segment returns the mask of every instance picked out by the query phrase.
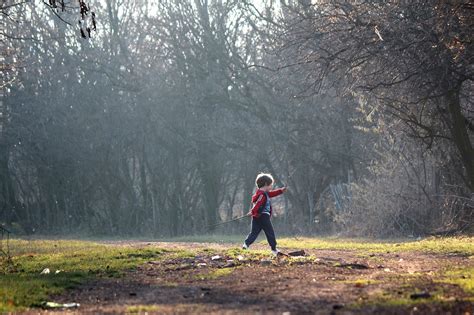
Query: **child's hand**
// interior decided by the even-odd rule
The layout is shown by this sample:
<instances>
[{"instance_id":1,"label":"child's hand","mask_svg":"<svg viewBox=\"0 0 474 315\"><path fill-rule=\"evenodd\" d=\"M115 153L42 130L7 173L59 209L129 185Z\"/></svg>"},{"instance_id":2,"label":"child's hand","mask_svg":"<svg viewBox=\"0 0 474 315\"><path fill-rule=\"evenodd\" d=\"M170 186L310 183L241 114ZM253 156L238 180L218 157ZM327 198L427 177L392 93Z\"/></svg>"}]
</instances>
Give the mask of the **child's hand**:
<instances>
[{"instance_id":1,"label":"child's hand","mask_svg":"<svg viewBox=\"0 0 474 315\"><path fill-rule=\"evenodd\" d=\"M282 190L284 192L288 191L287 190L287 187L283 187Z\"/></svg>"}]
</instances>

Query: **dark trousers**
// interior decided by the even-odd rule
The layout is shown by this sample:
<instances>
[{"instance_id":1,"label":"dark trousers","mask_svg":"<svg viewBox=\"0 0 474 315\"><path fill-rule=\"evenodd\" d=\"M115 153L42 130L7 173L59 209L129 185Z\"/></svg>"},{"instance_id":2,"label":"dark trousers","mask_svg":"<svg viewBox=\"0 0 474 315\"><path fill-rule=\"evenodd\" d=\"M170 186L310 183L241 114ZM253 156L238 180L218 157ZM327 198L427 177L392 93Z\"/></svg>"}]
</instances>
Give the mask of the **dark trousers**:
<instances>
[{"instance_id":1,"label":"dark trousers","mask_svg":"<svg viewBox=\"0 0 474 315\"><path fill-rule=\"evenodd\" d=\"M272 250L276 250L276 244L277 246L274 230L269 215L265 214L261 214L259 218L252 218L251 227L251 231L245 240L245 245L250 246L257 238L262 229L266 236L268 242Z\"/></svg>"}]
</instances>

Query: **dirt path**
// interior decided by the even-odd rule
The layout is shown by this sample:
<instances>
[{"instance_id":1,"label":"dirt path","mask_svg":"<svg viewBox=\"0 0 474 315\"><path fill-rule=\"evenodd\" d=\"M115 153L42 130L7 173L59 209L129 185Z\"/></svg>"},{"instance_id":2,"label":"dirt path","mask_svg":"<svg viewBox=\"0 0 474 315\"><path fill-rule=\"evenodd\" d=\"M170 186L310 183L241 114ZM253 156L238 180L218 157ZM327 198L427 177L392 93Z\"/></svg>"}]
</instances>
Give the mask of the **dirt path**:
<instances>
[{"instance_id":1,"label":"dirt path","mask_svg":"<svg viewBox=\"0 0 474 315\"><path fill-rule=\"evenodd\" d=\"M213 261L210 257L226 252L232 245L201 243L112 242L114 246L158 247L172 249L185 249L198 252L196 257L167 257L163 260L151 260L135 270L127 272L125 277L98 280L92 283L88 283L55 298L59 302L77 302L81 304L79 311L83 313L122 313L126 312L157 313L200 313L235 314L251 313L288 314L418 314L473 314L472 298L457 285L439 282L439 274L447 268L453 269L459 266L474 266L474 259L464 256L427 254L408 252L402 253L364 254L358 251L308 250L305 257L287 259L283 257L269 261L270 256L255 258L250 254L241 261L229 256ZM410 299L410 294L426 292L433 296L442 297L443 303L437 303L431 298ZM417 304L397 303L397 299ZM389 299L396 302L387 303L384 299Z\"/></svg>"}]
</instances>

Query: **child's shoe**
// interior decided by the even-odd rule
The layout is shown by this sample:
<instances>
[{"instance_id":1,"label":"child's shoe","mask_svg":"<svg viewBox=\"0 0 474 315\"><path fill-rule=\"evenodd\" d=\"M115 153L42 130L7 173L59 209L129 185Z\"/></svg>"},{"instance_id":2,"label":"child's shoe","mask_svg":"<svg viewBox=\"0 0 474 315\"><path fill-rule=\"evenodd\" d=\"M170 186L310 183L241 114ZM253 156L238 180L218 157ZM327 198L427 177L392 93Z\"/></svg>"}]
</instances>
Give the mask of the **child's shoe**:
<instances>
[{"instance_id":1,"label":"child's shoe","mask_svg":"<svg viewBox=\"0 0 474 315\"><path fill-rule=\"evenodd\" d=\"M279 256L277 255L281 253L279 249L274 249L276 250L272 250L272 254L276 256Z\"/></svg>"},{"instance_id":2,"label":"child's shoe","mask_svg":"<svg viewBox=\"0 0 474 315\"><path fill-rule=\"evenodd\" d=\"M247 250L249 248L247 244L244 243L242 247L243 250Z\"/></svg>"}]
</instances>

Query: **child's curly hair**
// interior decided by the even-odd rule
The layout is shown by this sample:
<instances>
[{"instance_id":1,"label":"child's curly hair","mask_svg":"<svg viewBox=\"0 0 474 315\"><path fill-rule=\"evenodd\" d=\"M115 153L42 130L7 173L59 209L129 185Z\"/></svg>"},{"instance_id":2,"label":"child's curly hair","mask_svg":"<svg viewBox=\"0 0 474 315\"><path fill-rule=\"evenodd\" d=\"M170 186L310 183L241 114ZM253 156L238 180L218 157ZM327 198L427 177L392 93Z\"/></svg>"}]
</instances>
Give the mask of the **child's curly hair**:
<instances>
[{"instance_id":1,"label":"child's curly hair","mask_svg":"<svg viewBox=\"0 0 474 315\"><path fill-rule=\"evenodd\" d=\"M271 174L267 173L259 173L256 178L256 180L255 182L257 187L260 188L271 184L275 181L274 180Z\"/></svg>"}]
</instances>

